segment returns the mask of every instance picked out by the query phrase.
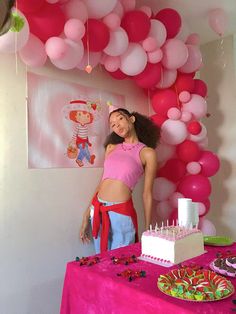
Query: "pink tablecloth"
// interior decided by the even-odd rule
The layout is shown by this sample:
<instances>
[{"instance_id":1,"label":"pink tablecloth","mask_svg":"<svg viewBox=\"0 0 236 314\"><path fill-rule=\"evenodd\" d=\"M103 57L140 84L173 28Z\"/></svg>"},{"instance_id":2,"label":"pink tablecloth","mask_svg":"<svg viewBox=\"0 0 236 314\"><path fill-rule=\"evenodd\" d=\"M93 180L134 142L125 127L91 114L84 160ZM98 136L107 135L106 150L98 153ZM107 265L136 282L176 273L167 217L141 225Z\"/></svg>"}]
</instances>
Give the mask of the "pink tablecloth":
<instances>
[{"instance_id":1,"label":"pink tablecloth","mask_svg":"<svg viewBox=\"0 0 236 314\"><path fill-rule=\"evenodd\" d=\"M66 271L61 306L61 314L147 314L176 313L180 314L185 313L218 314L233 313L232 308L236 306L231 301L236 298L235 294L227 299L211 302L198 302L179 300L166 295L159 291L157 287L157 280L160 274L163 274L176 267L168 268L142 261L128 265L114 265L111 260L112 256L119 257L123 255L128 256L133 254L140 256L140 243L132 245L108 252L98 256L101 258L100 263L92 266L80 266L78 262L68 262ZM236 242L233 246L225 247L214 247L206 246L207 253L184 263L193 262L208 268L210 262L216 257L216 253L229 250L236 253ZM126 279L116 275L127 268L143 270L146 271L146 277L137 279L130 282ZM232 283L236 288L236 279L232 278Z\"/></svg>"}]
</instances>

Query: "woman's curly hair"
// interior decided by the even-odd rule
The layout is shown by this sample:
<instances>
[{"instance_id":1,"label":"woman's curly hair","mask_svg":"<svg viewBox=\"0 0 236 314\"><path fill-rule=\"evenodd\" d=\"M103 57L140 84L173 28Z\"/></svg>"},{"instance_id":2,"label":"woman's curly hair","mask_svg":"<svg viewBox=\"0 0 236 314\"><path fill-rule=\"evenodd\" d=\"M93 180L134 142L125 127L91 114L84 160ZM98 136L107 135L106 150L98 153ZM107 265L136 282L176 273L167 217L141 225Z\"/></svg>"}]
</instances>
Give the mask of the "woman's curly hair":
<instances>
[{"instance_id":1,"label":"woman's curly hair","mask_svg":"<svg viewBox=\"0 0 236 314\"><path fill-rule=\"evenodd\" d=\"M150 119L148 117L137 112L133 112L131 113L127 110L123 108L118 108L110 113L109 118L113 112L118 112L127 118L133 116L135 117L134 127L138 138L140 142L144 143L147 146L155 149L156 148L160 138L160 128ZM119 136L114 132L113 132L108 135L108 136L105 141L104 145L105 149L109 144L118 144L123 142L124 140L125 139Z\"/></svg>"}]
</instances>

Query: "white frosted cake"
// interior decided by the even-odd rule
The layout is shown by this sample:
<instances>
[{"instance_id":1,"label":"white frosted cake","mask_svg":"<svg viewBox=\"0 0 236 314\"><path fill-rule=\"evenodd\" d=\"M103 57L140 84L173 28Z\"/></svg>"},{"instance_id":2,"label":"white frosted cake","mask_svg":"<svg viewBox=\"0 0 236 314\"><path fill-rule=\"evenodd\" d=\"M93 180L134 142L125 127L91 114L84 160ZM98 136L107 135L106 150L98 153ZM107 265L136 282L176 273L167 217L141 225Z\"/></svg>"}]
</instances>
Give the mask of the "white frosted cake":
<instances>
[{"instance_id":1,"label":"white frosted cake","mask_svg":"<svg viewBox=\"0 0 236 314\"><path fill-rule=\"evenodd\" d=\"M184 227L176 226L170 226L168 227L163 227L159 229L145 231L142 235L141 242L142 252L141 259L160 262L173 264L177 264L192 258L200 255L204 253L204 248L203 235L201 231L195 228L188 229Z\"/></svg>"}]
</instances>

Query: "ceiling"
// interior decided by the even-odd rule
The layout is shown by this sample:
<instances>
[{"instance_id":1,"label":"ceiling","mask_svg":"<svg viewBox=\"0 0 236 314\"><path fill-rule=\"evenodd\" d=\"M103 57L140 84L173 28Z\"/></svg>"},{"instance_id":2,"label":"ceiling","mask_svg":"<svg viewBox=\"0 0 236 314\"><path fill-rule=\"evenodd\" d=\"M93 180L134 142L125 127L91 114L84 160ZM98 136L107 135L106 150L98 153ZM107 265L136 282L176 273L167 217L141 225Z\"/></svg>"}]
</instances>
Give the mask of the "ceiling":
<instances>
[{"instance_id":1,"label":"ceiling","mask_svg":"<svg viewBox=\"0 0 236 314\"><path fill-rule=\"evenodd\" d=\"M236 0L136 0L137 8L143 5L147 5L151 7L154 13L158 12L161 9L169 7L175 9L181 16L184 23L184 27L183 32L196 33L200 34L200 43L202 44L218 39L219 37L210 27L208 23L208 17L209 11L213 9L220 8L224 10L226 14L227 18L227 28L224 35L225 36L232 34L236 34Z\"/></svg>"}]
</instances>

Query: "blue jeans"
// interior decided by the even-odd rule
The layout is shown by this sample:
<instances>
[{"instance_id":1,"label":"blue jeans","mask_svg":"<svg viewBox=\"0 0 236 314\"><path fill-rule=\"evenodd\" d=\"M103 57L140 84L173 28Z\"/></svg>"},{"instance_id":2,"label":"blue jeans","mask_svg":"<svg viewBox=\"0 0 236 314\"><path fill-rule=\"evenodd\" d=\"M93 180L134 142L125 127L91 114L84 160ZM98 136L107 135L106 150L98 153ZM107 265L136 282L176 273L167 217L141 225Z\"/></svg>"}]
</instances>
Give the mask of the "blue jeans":
<instances>
[{"instance_id":1,"label":"blue jeans","mask_svg":"<svg viewBox=\"0 0 236 314\"><path fill-rule=\"evenodd\" d=\"M90 157L91 159L90 153L88 147L88 143L84 143L84 147L84 149L82 144L80 144L78 145L79 153L77 159L78 160L82 161L84 158L84 156L87 160L88 161L90 162Z\"/></svg>"},{"instance_id":2,"label":"blue jeans","mask_svg":"<svg viewBox=\"0 0 236 314\"><path fill-rule=\"evenodd\" d=\"M125 246L126 246L135 242L135 230L131 217L124 215L116 213L117 212L108 211L108 213L110 221L110 229L108 243L108 250L110 250ZM100 234L101 228L100 230L97 239L93 238L94 240L94 245L96 254L100 253ZM116 202L107 202L100 199L98 200L104 204L102 205L108 206L113 205L118 203ZM91 204L90 210L91 225L93 223L94 206L92 205Z\"/></svg>"}]
</instances>

